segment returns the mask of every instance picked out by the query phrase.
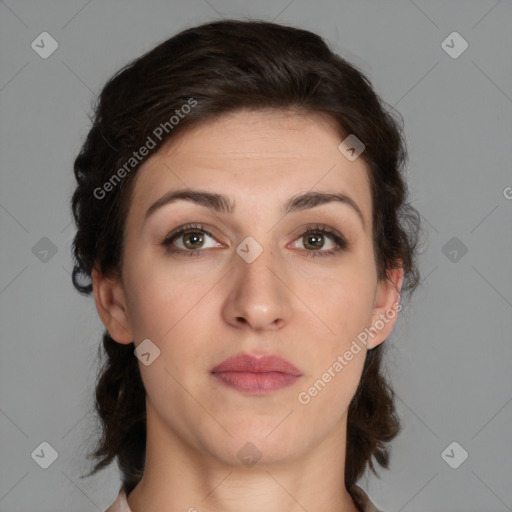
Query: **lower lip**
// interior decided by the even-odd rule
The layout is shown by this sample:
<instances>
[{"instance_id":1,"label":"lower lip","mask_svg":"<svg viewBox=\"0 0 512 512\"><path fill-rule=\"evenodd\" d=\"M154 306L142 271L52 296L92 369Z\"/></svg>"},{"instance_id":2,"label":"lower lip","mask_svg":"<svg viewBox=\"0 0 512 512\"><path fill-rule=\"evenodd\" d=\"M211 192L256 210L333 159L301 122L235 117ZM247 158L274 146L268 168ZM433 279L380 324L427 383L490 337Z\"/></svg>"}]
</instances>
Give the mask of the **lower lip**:
<instances>
[{"instance_id":1,"label":"lower lip","mask_svg":"<svg viewBox=\"0 0 512 512\"><path fill-rule=\"evenodd\" d=\"M294 375L277 372L259 373L243 372L232 372L225 372L213 373L212 375L221 381L225 385L238 391L255 395L267 395L278 390L289 386L295 383L301 377Z\"/></svg>"}]
</instances>

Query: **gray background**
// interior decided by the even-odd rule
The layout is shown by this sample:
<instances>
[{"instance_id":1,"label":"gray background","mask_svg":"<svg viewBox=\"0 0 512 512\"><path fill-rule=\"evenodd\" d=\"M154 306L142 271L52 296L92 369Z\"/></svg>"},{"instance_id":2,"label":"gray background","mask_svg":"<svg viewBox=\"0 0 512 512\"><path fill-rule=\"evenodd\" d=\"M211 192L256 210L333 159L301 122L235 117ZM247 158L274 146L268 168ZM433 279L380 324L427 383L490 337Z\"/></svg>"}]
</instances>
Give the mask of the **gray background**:
<instances>
[{"instance_id":1,"label":"gray background","mask_svg":"<svg viewBox=\"0 0 512 512\"><path fill-rule=\"evenodd\" d=\"M403 115L410 156L408 178L412 201L422 215L429 238L421 258L422 284L402 314L388 343L387 362L404 428L392 445L391 470L360 481L380 508L390 511L512 511L512 388L511 355L512 270L511 266L512 152L512 1L452 1L269 1L190 0L186 2L98 1L8 1L0 2L1 29L0 218L1 237L0 314L1 325L0 460L0 511L103 511L115 500L120 478L114 465L94 477L80 480L89 467L84 456L95 427L91 412L97 348L103 330L92 299L82 297L72 288L70 246L74 233L68 201L75 185L71 166L89 126L90 103L110 75L127 62L183 28L221 17L254 17L303 27L320 33L342 54L369 76L379 94ZM30 45L45 30L59 43L56 51L44 60ZM47 469L42 469L30 455L45 441L58 452L58 459ZM449 466L441 455L454 440L470 455L456 470ZM470 45L458 58L452 58L441 45L456 30ZM445 460L460 461L462 450L457 446ZM454 52L461 48L459 41L448 42Z\"/></svg>"}]
</instances>

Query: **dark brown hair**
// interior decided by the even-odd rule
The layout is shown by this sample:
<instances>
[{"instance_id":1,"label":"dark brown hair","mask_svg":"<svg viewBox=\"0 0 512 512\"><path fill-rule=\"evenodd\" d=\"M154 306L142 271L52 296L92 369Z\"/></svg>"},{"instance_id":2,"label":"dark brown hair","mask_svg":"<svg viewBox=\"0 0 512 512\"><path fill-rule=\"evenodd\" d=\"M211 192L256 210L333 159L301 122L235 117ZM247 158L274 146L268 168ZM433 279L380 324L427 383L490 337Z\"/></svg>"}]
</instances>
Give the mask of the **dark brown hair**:
<instances>
[{"instance_id":1,"label":"dark brown hair","mask_svg":"<svg viewBox=\"0 0 512 512\"><path fill-rule=\"evenodd\" d=\"M385 278L389 270L402 266L404 270L402 293L412 291L420 281L416 258L420 225L419 214L406 200L407 190L402 174L406 158L406 150L400 126L373 90L369 81L360 71L329 49L321 37L308 31L263 21L224 20L208 23L182 31L124 67L105 85L94 108L92 126L74 164L77 186L72 198L72 209L77 229L72 248L75 263L72 276L74 286L83 294L92 293L91 272L95 265L106 275L121 275L124 225L133 190L133 179L140 164L133 152L144 146L149 149L146 158L179 132L230 112L243 109L288 109L309 114L319 114L334 122L339 131L340 141L352 133L366 145L361 157L367 165L373 204L373 241L378 278ZM107 357L98 373L94 405L103 429L92 457L98 460L89 476L108 466L116 457L127 494L137 485L144 471L146 440L145 391L132 344L126 345L115 342L105 329L102 345ZM384 343L368 351L358 389L349 406L346 448L345 483L348 489L361 477L367 466L377 475L372 457L383 467L388 467L389 455L386 444L398 434L400 425L395 409L393 392L381 368Z\"/></svg>"}]
</instances>

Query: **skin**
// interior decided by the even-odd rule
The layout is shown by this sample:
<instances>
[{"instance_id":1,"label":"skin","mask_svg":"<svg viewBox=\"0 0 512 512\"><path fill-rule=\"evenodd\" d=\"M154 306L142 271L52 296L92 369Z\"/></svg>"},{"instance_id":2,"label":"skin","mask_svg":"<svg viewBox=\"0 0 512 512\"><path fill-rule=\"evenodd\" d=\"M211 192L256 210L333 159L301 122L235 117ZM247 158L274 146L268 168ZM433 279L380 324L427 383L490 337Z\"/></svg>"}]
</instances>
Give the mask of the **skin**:
<instances>
[{"instance_id":1,"label":"skin","mask_svg":"<svg viewBox=\"0 0 512 512\"><path fill-rule=\"evenodd\" d=\"M359 383L367 349L382 343L392 330L397 315L386 324L306 406L298 401L299 392L307 391L350 346L358 334L399 303L403 269L392 271L386 280L378 280L372 242L372 203L366 165L361 157L351 162L337 149L342 139L331 123L321 117L285 111L240 111L203 124L174 138L140 166L125 228L125 245L121 278L107 277L95 269L92 276L95 301L99 315L114 340L123 344L151 339L161 353L148 367L138 361L146 392L147 416L146 468L143 479L127 498L133 512L153 512L165 510L236 511L358 511L344 483L347 409ZM292 385L266 396L250 395L225 387L209 373L213 367L228 358L242 353L279 355L297 366L303 375ZM144 221L146 209L166 192L182 188L200 189L229 195L237 204L233 213L226 214L182 200L165 205ZM365 226L350 205L334 202L281 216L280 208L291 196L310 191L341 192L351 197L361 210ZM201 223L214 237L203 235L203 243L191 240L202 253L198 258L170 253L159 243L175 229L189 223ZM329 251L337 246L327 235L315 243L303 235L308 224L323 224L341 233L351 245L332 255L307 258L308 251ZM254 238L264 250L256 260L248 264L235 250L248 235ZM261 459L252 468L242 464L236 453L250 441L261 453ZM174 240L175 249L187 250L187 235Z\"/></svg>"}]
</instances>

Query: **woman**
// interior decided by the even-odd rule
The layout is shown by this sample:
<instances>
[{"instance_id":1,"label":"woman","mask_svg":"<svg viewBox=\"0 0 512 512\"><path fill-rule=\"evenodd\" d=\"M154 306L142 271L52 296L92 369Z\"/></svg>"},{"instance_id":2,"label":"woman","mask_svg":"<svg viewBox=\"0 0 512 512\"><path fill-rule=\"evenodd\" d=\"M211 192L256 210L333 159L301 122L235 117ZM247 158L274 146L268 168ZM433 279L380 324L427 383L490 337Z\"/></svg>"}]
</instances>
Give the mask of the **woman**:
<instances>
[{"instance_id":1,"label":"woman","mask_svg":"<svg viewBox=\"0 0 512 512\"><path fill-rule=\"evenodd\" d=\"M417 286L416 241L420 216L406 201L406 187L401 174L406 152L398 125L385 110L366 78L311 32L266 22L229 20L204 24L181 32L125 67L107 83L101 94L90 131L74 166L78 184L71 201L77 230L73 246L75 287L85 295L93 292L98 313L106 328L102 341L107 357L97 381L96 406L104 433L92 455L99 460L91 475L117 459L124 483L110 511L150 512L166 510L369 511L378 510L356 482L367 468L388 467L388 444L400 430L391 388L381 370L383 343L393 329L403 295Z\"/></svg>"}]
</instances>

